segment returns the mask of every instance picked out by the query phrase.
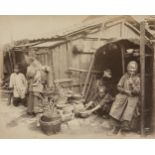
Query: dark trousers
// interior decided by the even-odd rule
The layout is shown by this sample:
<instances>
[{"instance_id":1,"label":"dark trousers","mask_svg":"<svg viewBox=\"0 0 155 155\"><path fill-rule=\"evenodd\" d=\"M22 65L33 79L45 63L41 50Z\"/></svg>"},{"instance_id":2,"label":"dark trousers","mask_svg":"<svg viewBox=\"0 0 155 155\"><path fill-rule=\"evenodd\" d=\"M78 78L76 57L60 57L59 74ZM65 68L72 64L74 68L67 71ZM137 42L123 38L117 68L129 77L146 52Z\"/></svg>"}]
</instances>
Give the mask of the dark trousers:
<instances>
[{"instance_id":1,"label":"dark trousers","mask_svg":"<svg viewBox=\"0 0 155 155\"><path fill-rule=\"evenodd\" d=\"M26 98L22 99L21 98L13 97L13 105L15 106L19 106L19 104L21 104L25 106L26 106Z\"/></svg>"}]
</instances>

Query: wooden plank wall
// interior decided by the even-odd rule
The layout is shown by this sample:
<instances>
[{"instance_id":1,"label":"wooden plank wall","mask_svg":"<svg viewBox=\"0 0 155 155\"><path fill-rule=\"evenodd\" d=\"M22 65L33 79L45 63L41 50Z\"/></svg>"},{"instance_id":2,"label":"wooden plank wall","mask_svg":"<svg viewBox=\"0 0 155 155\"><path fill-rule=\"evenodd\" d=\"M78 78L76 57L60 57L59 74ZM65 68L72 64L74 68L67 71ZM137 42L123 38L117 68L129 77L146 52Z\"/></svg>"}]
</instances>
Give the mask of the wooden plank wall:
<instances>
[{"instance_id":1,"label":"wooden plank wall","mask_svg":"<svg viewBox=\"0 0 155 155\"><path fill-rule=\"evenodd\" d=\"M49 80L50 86L53 85L53 80L58 80L67 78L67 76L66 72L68 68L67 53L67 46L66 44L62 44L62 45L57 46L53 48L40 48L37 52L37 58L41 63L43 65L48 65L50 68Z\"/></svg>"},{"instance_id":2,"label":"wooden plank wall","mask_svg":"<svg viewBox=\"0 0 155 155\"><path fill-rule=\"evenodd\" d=\"M72 83L75 87L75 91L80 91L79 86L85 79L87 73L79 72L72 72L72 74L71 75L66 73L70 67L77 69L83 69L87 70L89 66L91 58L92 58L92 54L88 54L87 52L91 52L89 50L93 48L99 48L98 43L98 39L94 40L89 34L88 37L74 40L71 40L66 43L64 43L54 47L45 49L41 49L42 53L49 53L47 54L40 54L38 57L42 64L47 65L49 65L51 69L50 77L50 81L53 81L53 79L58 80L69 78L73 78L73 83ZM130 36L135 36L134 33L131 33L130 29L127 27L122 28L122 27L121 23L120 23L116 25L108 28L104 30L102 34L103 38L109 38L121 36L124 37L130 37L128 36L130 33ZM83 44L85 52L83 53L78 54L74 54L72 51L73 47L73 44L77 44L75 43ZM102 46L107 42L102 40L100 44L100 46ZM98 33L94 33L95 38L99 38ZM125 32L120 32L123 31Z\"/></svg>"},{"instance_id":3,"label":"wooden plank wall","mask_svg":"<svg viewBox=\"0 0 155 155\"><path fill-rule=\"evenodd\" d=\"M72 49L72 41L66 43L50 48L41 48L37 50L37 59L44 65L49 65L51 70L49 76L49 81L50 85L53 85L53 80L58 80L70 78L74 79L72 84L76 86L74 87L77 87L76 91L79 91L79 84L85 79L86 73L81 73L75 72L71 75L67 74L68 71L70 67L72 67L78 69L88 69L90 60L92 55L83 53L81 54L73 54ZM91 44L91 42L89 42L89 47Z\"/></svg>"},{"instance_id":4,"label":"wooden plank wall","mask_svg":"<svg viewBox=\"0 0 155 155\"><path fill-rule=\"evenodd\" d=\"M86 74L87 73L83 73L75 72L71 75L66 73L68 72L70 67L78 69L88 69L89 65L92 55L83 53L81 54L74 54L72 51L72 47L73 43L72 41L65 43L64 43L54 47L50 48L42 48L38 49L37 54L37 59L44 65L49 65L51 70L49 76L49 81L50 85L53 85L53 80L61 80L69 78L73 79L72 85L76 87L72 87L75 91L79 91L79 86L81 83L82 80L84 82ZM87 46L88 47L92 45L92 41L89 41ZM76 40L77 42L79 41L77 40Z\"/></svg>"},{"instance_id":5,"label":"wooden plank wall","mask_svg":"<svg viewBox=\"0 0 155 155\"><path fill-rule=\"evenodd\" d=\"M127 38L132 38L139 39L139 35L138 35L134 32L128 27L125 25L124 24L123 35L122 37Z\"/></svg>"},{"instance_id":6,"label":"wooden plank wall","mask_svg":"<svg viewBox=\"0 0 155 155\"><path fill-rule=\"evenodd\" d=\"M3 52L1 48L0 49L0 79L4 78L3 77L3 58L4 60L3 56Z\"/></svg>"},{"instance_id":7,"label":"wooden plank wall","mask_svg":"<svg viewBox=\"0 0 155 155\"><path fill-rule=\"evenodd\" d=\"M77 54L74 54L72 51L72 47L74 43L75 45L75 41L78 44L83 43L85 47L87 47L89 49L90 49L90 48L92 44L92 42L91 41L87 41L87 44L85 39L77 39L79 40L72 41L70 42L68 46L69 46L69 50L68 51L71 58L70 59L71 62L69 67L77 69L81 69L88 70L88 69L92 55L93 54L88 54L85 52ZM87 73L85 72L76 72L72 71L72 73L71 77L73 80L73 84L74 88L73 86L74 91L78 91L76 92L82 91L81 88L83 86L85 79ZM88 52L90 51L88 50Z\"/></svg>"},{"instance_id":8,"label":"wooden plank wall","mask_svg":"<svg viewBox=\"0 0 155 155\"><path fill-rule=\"evenodd\" d=\"M67 76L66 71L68 67L68 63L67 58L68 60L67 55L67 45L65 44L61 44L63 45L60 45L52 49L53 57L53 62L55 73L55 79L62 79L67 78Z\"/></svg>"},{"instance_id":9,"label":"wooden plank wall","mask_svg":"<svg viewBox=\"0 0 155 155\"><path fill-rule=\"evenodd\" d=\"M37 50L37 57L38 61L40 61L42 65L50 66L50 70L48 80L49 87L50 86L54 85L53 84L52 80L53 82L53 75L52 74L53 70L52 72L50 57L51 59L51 53L50 53L48 48L41 48Z\"/></svg>"}]
</instances>

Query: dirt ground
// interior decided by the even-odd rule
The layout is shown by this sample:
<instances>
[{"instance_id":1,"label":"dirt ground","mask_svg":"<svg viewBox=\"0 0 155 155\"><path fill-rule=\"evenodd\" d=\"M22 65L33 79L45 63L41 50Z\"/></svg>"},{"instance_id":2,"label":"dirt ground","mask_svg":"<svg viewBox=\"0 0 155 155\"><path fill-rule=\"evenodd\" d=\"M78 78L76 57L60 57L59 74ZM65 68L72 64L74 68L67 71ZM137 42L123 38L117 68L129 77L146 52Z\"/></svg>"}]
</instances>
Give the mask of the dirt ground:
<instances>
[{"instance_id":1,"label":"dirt ground","mask_svg":"<svg viewBox=\"0 0 155 155\"><path fill-rule=\"evenodd\" d=\"M110 134L109 129L109 121L102 118L100 118L94 115L86 119L77 119L77 118L72 120L67 123L63 123L61 126L61 130L59 133L52 135L49 136L45 134L41 131L40 127L37 127L39 116L38 116L34 118L28 117L26 114L26 107L23 106L15 107L12 105L7 106L8 98L7 100L7 95L5 95L1 93L0 100L0 138L34 138L32 139L41 138L143 138L139 135L135 133L131 133L124 135L120 133L116 135L114 135ZM144 138L148 138L152 137L148 136Z\"/></svg>"}]
</instances>

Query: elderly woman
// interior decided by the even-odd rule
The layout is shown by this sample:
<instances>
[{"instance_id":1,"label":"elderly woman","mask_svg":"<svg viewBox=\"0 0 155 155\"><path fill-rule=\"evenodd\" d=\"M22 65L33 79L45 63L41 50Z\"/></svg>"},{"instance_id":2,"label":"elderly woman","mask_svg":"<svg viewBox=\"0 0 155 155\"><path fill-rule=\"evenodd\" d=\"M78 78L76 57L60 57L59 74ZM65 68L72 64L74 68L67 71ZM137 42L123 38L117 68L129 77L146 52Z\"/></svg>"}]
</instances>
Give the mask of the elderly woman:
<instances>
[{"instance_id":1,"label":"elderly woman","mask_svg":"<svg viewBox=\"0 0 155 155\"><path fill-rule=\"evenodd\" d=\"M43 92L46 82L45 75L44 77L46 70L48 73L49 69L50 68L43 66L42 66L40 62L34 58L30 58L30 64L27 69L28 88L28 107L27 111L28 115L30 115L34 116L38 113L39 113L43 111L43 106L42 101L43 103Z\"/></svg>"},{"instance_id":2,"label":"elderly woman","mask_svg":"<svg viewBox=\"0 0 155 155\"><path fill-rule=\"evenodd\" d=\"M110 115L115 121L114 133L117 133L119 130L120 129L123 131L131 131L130 124L132 120L136 114L137 109L139 101L140 87L140 78L138 74L137 73L138 69L138 65L137 62L133 61L130 61L127 66L127 73L124 74L120 80L117 86L119 93L116 97L116 98L113 104L112 105L110 112Z\"/></svg>"}]
</instances>

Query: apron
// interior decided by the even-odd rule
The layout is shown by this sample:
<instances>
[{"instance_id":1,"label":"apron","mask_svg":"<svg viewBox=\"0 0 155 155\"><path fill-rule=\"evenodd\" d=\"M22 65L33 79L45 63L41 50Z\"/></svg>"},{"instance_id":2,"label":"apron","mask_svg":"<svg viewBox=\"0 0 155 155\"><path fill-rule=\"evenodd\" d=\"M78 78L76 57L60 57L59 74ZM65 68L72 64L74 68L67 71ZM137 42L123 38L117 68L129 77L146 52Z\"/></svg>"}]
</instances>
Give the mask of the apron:
<instances>
[{"instance_id":1,"label":"apron","mask_svg":"<svg viewBox=\"0 0 155 155\"><path fill-rule=\"evenodd\" d=\"M122 94L118 94L116 97L116 98L112 106L110 111L110 115L114 118L120 121L131 121L134 115L138 104L139 98L137 97L129 97L126 95Z\"/></svg>"},{"instance_id":2,"label":"apron","mask_svg":"<svg viewBox=\"0 0 155 155\"><path fill-rule=\"evenodd\" d=\"M110 112L110 116L111 116L117 120L122 121L131 121L135 113L138 106L139 98L139 96L137 95L133 96L129 96L125 94L119 93L120 94L116 95L115 101L113 102ZM125 74L120 80L118 84L118 85L127 90L130 90L129 84L128 79L129 81L129 75L127 74ZM140 82L139 82L140 80L138 76L135 76L133 80L133 81L137 87L135 88L138 89L140 92Z\"/></svg>"}]
</instances>

